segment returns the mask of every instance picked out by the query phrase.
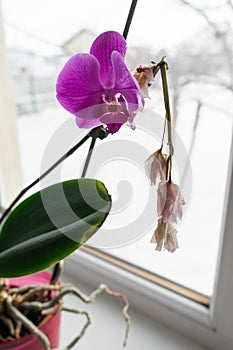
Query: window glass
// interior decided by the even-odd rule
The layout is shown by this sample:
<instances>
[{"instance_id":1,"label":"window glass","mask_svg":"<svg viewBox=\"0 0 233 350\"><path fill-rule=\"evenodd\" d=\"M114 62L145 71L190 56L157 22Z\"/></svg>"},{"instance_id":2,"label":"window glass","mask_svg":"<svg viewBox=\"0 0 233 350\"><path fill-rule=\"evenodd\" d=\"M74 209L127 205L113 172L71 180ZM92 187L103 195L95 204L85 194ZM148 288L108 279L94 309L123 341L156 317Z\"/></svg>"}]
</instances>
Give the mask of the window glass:
<instances>
[{"instance_id":1,"label":"window glass","mask_svg":"<svg viewBox=\"0 0 233 350\"><path fill-rule=\"evenodd\" d=\"M139 1L128 37L127 65L132 69L141 64L149 64L151 60L158 61L165 54L169 65L168 75L175 130L175 181L180 183L186 203L183 220L177 228L180 248L173 254L156 251L150 241L156 226L156 191L145 176L144 165L146 158L160 147L163 128L164 111L160 78L159 74L151 87L145 110L135 121L137 127L134 132L126 125L116 134L97 144L87 177L95 177L104 181L113 199L113 210L103 227L88 243L113 255L207 295L212 295L225 195L232 131L233 94L232 83L233 62L232 57L232 20L233 10L229 3L218 1L190 1L190 7L179 0L156 1ZM55 87L57 74L69 56L81 51L87 52L94 37L103 31L111 29L122 32L131 2L125 0L122 4L105 1L92 2L57 1L2 0L6 40L14 84L14 90L18 116L17 120L22 166L25 185L37 177L41 170L41 161L50 141L64 129L64 135L68 132L63 125L70 117L71 127L76 128L74 121L57 103L55 97ZM84 145L62 168L62 178L79 177L89 145ZM88 131L75 129L78 137L82 137ZM55 156L63 153L62 142Z\"/></svg>"}]
</instances>

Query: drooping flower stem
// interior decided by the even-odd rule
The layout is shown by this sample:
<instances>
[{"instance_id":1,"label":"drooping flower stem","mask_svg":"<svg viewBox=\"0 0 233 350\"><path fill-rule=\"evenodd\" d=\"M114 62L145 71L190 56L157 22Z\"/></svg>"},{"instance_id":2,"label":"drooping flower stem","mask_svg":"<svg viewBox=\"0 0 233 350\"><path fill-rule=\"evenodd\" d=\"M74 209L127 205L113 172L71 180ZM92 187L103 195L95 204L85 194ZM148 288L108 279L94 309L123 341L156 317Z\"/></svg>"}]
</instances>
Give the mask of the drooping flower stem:
<instances>
[{"instance_id":1,"label":"drooping flower stem","mask_svg":"<svg viewBox=\"0 0 233 350\"><path fill-rule=\"evenodd\" d=\"M185 203L181 195L179 186L172 182L171 176L172 170L172 159L174 151L172 133L172 118L170 108L169 95L169 91L166 71L168 70L168 66L165 60L165 56L156 64L152 60L153 68L153 76L155 77L158 73L160 71L162 82L162 86L165 109L164 127L160 149L153 153L146 161L146 173L150 180L152 185L156 185L156 180L160 177L160 182L157 189L157 208L158 220L157 227L152 237L151 243L156 243L156 250L161 251L162 247L172 253L175 252L178 247L177 232L173 224L177 224L177 219L182 219L182 207ZM166 129L167 129L167 136L169 149L167 154L162 153Z\"/></svg>"},{"instance_id":2,"label":"drooping flower stem","mask_svg":"<svg viewBox=\"0 0 233 350\"><path fill-rule=\"evenodd\" d=\"M173 152L174 152L172 137L172 121L170 109L169 94L169 93L166 70L169 68L167 64L164 60L160 62L160 69L162 81L163 92L164 102L166 114L166 122L167 126L168 142L169 149L168 166L169 168L167 172L168 174L168 181L171 182L172 161Z\"/></svg>"},{"instance_id":3,"label":"drooping flower stem","mask_svg":"<svg viewBox=\"0 0 233 350\"><path fill-rule=\"evenodd\" d=\"M160 67L163 63L164 61L165 63L166 56L162 56L161 60L156 64L154 65L153 70L153 76L155 77L158 73L160 71Z\"/></svg>"}]
</instances>

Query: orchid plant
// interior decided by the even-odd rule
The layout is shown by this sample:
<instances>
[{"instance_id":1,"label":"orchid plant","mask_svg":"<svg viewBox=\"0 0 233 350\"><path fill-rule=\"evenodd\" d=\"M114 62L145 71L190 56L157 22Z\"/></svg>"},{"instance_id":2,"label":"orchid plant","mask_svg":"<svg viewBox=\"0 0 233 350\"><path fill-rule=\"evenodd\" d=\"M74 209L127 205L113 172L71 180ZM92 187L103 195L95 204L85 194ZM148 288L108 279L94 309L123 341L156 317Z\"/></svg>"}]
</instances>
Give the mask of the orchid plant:
<instances>
[{"instance_id":1,"label":"orchid plant","mask_svg":"<svg viewBox=\"0 0 233 350\"><path fill-rule=\"evenodd\" d=\"M108 31L96 38L91 47L89 54L78 54L74 56L66 63L57 80L57 99L65 109L75 115L77 126L81 128L88 128L105 124L109 133L116 133L124 123L128 123L131 128L135 128L133 122L137 113L143 109L145 102L144 98L149 97L149 87L159 68L161 72L166 112L165 125L168 129L169 155L162 153L163 141L160 149L151 155L146 162L146 172L152 184L156 186L156 180L160 178L157 194L158 198L158 226L151 240L157 243L156 249L161 251L162 247L173 253L178 247L175 228L171 225L177 222L177 218L182 219L182 205L184 201L181 196L179 186L171 182L173 148L171 118L166 71L168 67L163 57L158 65L152 61L152 66L139 66L132 74L127 68L123 60L126 53L126 41L118 32Z\"/></svg>"},{"instance_id":2,"label":"orchid plant","mask_svg":"<svg viewBox=\"0 0 233 350\"><path fill-rule=\"evenodd\" d=\"M153 153L146 161L146 173L153 185L157 186L157 204L158 224L151 241L156 244L156 250L161 251L162 247L173 253L178 247L175 225L182 217L182 206L184 202L178 185L172 182L172 162L174 150L172 138L172 127L166 71L168 67L164 56L158 64L153 61L149 66L139 66L131 73L124 62L127 46L125 36L113 31L107 31L98 36L94 41L89 53L79 53L69 59L58 76L56 88L58 101L68 111L75 116L76 123L79 128L92 128L85 137L56 162L42 175L22 191L5 211L0 219L1 226L0 237L0 276L5 277L15 277L30 274L44 269L56 264L77 249L89 239L103 224L111 209L111 197L103 183L97 180L84 178L97 137L104 140L109 134L114 134L119 131L123 124L127 124L131 129L135 130L135 118L138 112L142 111L145 104L145 100L149 95L149 88L157 73L161 72L165 110L164 131L167 126L168 144L169 154L163 152L165 132L163 135L160 149ZM86 160L81 180L70 180L50 186L31 196L15 207L17 203L26 192L69 156L90 138L92 139L90 151ZM70 292L75 294L85 302L90 302L102 291L121 298L125 303L123 314L127 323L125 342L127 338L129 329L128 302L124 295L111 291L107 286L101 285L89 298L76 289L64 290L64 286L56 286L56 268L50 285L42 288L51 295L52 290L59 293L49 302L47 299L37 307L46 312L52 308L53 312L63 309L59 302L60 297ZM15 309L11 291L6 292L7 283L3 282L0 296L4 297L11 313L20 315ZM38 330L34 332L43 342L45 349L50 349L47 340ZM20 319L24 326L30 330L34 329L30 322L21 314ZM66 210L67 202L75 215L69 216ZM53 221L47 211L48 207L53 208ZM61 188L66 200L66 204L59 196ZM33 292L30 288L25 291L30 294L37 293L38 289ZM27 296L22 295L20 300L26 301ZM32 307L24 303L22 307ZM46 196L46 208L43 202ZM91 323L87 316L87 324ZM80 339L79 335L76 340Z\"/></svg>"},{"instance_id":3,"label":"orchid plant","mask_svg":"<svg viewBox=\"0 0 233 350\"><path fill-rule=\"evenodd\" d=\"M44 195L48 196L51 207L56 196L59 184L43 190L26 199L11 212L13 207L26 191L51 171L61 162L70 155L90 137L103 139L110 133L117 133L123 124L127 123L134 129L134 119L137 113L142 110L145 103L144 97L148 97L148 88L156 74L161 71L164 98L166 113L165 122L168 132L169 155L162 153L164 138L163 134L161 148L151 155L146 162L146 172L153 185L160 179L157 194L159 223L152 240L157 242L157 250L161 250L162 246L172 252L178 247L174 228L172 224L182 217L182 210L181 206L184 202L178 186L171 181L173 149L171 119L166 71L167 65L163 58L157 65L154 61L151 66L145 67L139 66L132 74L126 66L123 59L126 52L126 41L118 32L110 31L102 34L94 40L89 54L80 53L74 56L67 62L58 77L57 82L57 99L65 109L75 115L77 126L84 128L96 127L83 139L30 186L23 190L2 216L0 220L2 222L6 219L1 229L0 240L0 274L7 277L25 275L45 268L64 258L84 243L103 223L111 208L111 198L103 184L95 180L82 179L69 181L62 183L64 193L71 207L79 219L75 222L69 222L65 215L59 222L60 227L54 226L47 213L42 199ZM69 224L72 231L77 232L72 241L61 232ZM56 202L57 217L63 212L62 202ZM86 233L87 226L83 225L83 218L91 225ZM88 193L88 198L84 199L82 195L83 191ZM44 251L43 259L39 258L42 250ZM95 197L97 187L99 198ZM82 191L75 191L82 187ZM166 244L172 240L173 244Z\"/></svg>"}]
</instances>

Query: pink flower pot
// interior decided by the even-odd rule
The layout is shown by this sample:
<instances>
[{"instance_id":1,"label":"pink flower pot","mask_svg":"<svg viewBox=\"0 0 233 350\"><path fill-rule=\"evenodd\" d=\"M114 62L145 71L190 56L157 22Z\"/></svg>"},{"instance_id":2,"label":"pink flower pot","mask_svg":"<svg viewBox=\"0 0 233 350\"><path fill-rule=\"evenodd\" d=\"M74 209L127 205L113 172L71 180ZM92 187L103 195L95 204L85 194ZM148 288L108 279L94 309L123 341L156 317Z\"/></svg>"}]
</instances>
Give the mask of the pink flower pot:
<instances>
[{"instance_id":1,"label":"pink flower pot","mask_svg":"<svg viewBox=\"0 0 233 350\"><path fill-rule=\"evenodd\" d=\"M44 333L45 333L49 340L52 348L58 348L59 344L60 324L60 312L59 312L52 315L48 315L41 323L38 328ZM18 350L45 350L40 340L36 336L28 334L23 337L14 341L3 343L0 344L0 350L7 350L11 349ZM10 279L10 285L19 287L25 285L33 285L48 284L51 278L51 274L45 271L43 271L38 273L23 277L15 278Z\"/></svg>"}]
</instances>

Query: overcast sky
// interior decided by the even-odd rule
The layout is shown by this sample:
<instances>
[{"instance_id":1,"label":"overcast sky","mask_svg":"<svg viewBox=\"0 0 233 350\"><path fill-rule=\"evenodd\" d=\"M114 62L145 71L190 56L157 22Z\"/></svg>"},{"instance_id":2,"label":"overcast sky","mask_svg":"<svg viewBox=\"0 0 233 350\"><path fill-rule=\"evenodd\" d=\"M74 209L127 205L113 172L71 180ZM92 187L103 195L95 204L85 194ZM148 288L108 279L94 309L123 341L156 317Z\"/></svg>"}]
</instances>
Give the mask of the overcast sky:
<instances>
[{"instance_id":1,"label":"overcast sky","mask_svg":"<svg viewBox=\"0 0 233 350\"><path fill-rule=\"evenodd\" d=\"M2 0L2 8L5 21L6 39L8 46L15 46L27 49L42 51L49 53L55 51L55 46L44 45L42 41L35 44L25 32L39 37L57 45L61 45L66 40L81 29L86 28L97 34L107 30L114 30L122 32L124 27L131 1L132 0L102 0L98 1L90 0L33 0ZM153 47L156 50L165 47L172 46L180 42L198 32L201 27L205 24L202 18L186 7L179 4L179 0L163 0L159 1L149 0L139 0L128 38L128 45L132 45Z\"/></svg>"}]
</instances>

